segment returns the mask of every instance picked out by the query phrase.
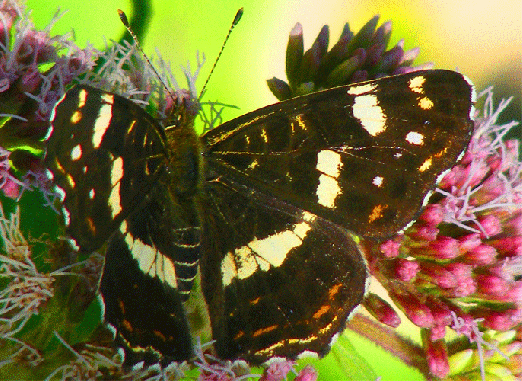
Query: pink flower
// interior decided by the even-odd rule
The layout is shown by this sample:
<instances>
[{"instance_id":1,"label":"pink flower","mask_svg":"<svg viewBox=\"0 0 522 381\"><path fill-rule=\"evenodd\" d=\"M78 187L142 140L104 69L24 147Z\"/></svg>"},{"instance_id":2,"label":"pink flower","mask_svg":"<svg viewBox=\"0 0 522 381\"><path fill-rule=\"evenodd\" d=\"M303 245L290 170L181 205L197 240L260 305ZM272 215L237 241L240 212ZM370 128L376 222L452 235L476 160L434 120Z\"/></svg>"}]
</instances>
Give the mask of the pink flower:
<instances>
[{"instance_id":1,"label":"pink flower","mask_svg":"<svg viewBox=\"0 0 522 381\"><path fill-rule=\"evenodd\" d=\"M429 341L426 350L426 355L429 368L431 373L437 377L442 378L446 377L449 372L449 366L446 346L443 340L438 340L436 341Z\"/></svg>"},{"instance_id":2,"label":"pink flower","mask_svg":"<svg viewBox=\"0 0 522 381\"><path fill-rule=\"evenodd\" d=\"M288 373L294 369L295 363L294 361L273 361L266 370L263 376L258 381L281 381L286 379Z\"/></svg>"},{"instance_id":3,"label":"pink flower","mask_svg":"<svg viewBox=\"0 0 522 381\"><path fill-rule=\"evenodd\" d=\"M379 244L365 241L363 243L372 275L381 282L396 305L423 333L426 358L432 376L445 377L448 373L448 348L445 343L445 328L449 327L473 340L481 340L481 345L486 345L481 332L486 329L505 331L515 329L519 332L522 319L522 225L522 165L516 140L504 142L501 138L516 124L496 125L496 117L508 103L502 101L497 112L493 107L491 91L482 94L486 99L484 115L476 119L474 136L463 159L440 182L435 201L427 206L417 221L398 239ZM468 325L453 325L455 319L466 321ZM367 296L372 302L364 305L376 306L375 296ZM482 368L487 365L487 358L483 355Z\"/></svg>"},{"instance_id":4,"label":"pink flower","mask_svg":"<svg viewBox=\"0 0 522 381\"><path fill-rule=\"evenodd\" d=\"M295 378L294 380L297 381L315 381L318 379L318 375L316 370L312 367L312 366L308 365L303 368Z\"/></svg>"}]
</instances>

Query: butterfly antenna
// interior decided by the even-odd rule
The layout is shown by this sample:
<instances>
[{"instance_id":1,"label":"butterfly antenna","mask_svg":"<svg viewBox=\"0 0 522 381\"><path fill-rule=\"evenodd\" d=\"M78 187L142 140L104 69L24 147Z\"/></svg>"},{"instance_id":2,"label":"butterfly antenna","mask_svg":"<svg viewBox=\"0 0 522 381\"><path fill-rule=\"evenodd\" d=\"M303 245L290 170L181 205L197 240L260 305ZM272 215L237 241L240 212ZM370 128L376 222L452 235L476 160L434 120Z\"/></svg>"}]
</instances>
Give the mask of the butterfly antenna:
<instances>
[{"instance_id":1,"label":"butterfly antenna","mask_svg":"<svg viewBox=\"0 0 522 381\"><path fill-rule=\"evenodd\" d=\"M202 89L198 98L198 102L201 99L212 74L223 52L225 46L230 36L232 31L234 28L239 22L243 14L243 8L240 8L237 12L231 25L224 41L218 55L208 76Z\"/></svg>"},{"instance_id":2,"label":"butterfly antenna","mask_svg":"<svg viewBox=\"0 0 522 381\"><path fill-rule=\"evenodd\" d=\"M165 82L163 80L154 66L148 57L143 50L136 35L134 33L131 28L126 15L121 9L117 10L120 19L133 39L136 45L137 50L141 53L147 62L154 72L156 76L164 87L174 102L176 101Z\"/></svg>"}]
</instances>

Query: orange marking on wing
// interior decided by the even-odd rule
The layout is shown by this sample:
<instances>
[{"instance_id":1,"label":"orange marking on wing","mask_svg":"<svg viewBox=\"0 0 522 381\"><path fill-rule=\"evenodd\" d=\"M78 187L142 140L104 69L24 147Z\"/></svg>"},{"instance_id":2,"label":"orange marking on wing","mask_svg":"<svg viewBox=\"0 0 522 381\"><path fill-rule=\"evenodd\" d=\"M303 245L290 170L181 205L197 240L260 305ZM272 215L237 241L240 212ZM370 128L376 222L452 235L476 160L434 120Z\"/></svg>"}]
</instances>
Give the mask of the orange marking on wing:
<instances>
[{"instance_id":1,"label":"orange marking on wing","mask_svg":"<svg viewBox=\"0 0 522 381\"><path fill-rule=\"evenodd\" d=\"M384 205L380 204L374 207L369 217L369 222L371 223L378 219L378 218L382 218L383 216L382 212L388 208L388 205Z\"/></svg>"},{"instance_id":2,"label":"orange marking on wing","mask_svg":"<svg viewBox=\"0 0 522 381\"><path fill-rule=\"evenodd\" d=\"M167 341L166 337L159 331L155 330L153 332L155 336L156 336L162 340L162 341L166 342Z\"/></svg>"},{"instance_id":3,"label":"orange marking on wing","mask_svg":"<svg viewBox=\"0 0 522 381\"><path fill-rule=\"evenodd\" d=\"M128 320L124 319L123 318L122 323L123 327L129 332L133 332L133 327L132 325Z\"/></svg>"},{"instance_id":4,"label":"orange marking on wing","mask_svg":"<svg viewBox=\"0 0 522 381\"><path fill-rule=\"evenodd\" d=\"M258 330L253 333L253 337L255 337L260 336L264 334L272 331L278 328L280 326L276 325L274 325L264 328Z\"/></svg>"}]
</instances>

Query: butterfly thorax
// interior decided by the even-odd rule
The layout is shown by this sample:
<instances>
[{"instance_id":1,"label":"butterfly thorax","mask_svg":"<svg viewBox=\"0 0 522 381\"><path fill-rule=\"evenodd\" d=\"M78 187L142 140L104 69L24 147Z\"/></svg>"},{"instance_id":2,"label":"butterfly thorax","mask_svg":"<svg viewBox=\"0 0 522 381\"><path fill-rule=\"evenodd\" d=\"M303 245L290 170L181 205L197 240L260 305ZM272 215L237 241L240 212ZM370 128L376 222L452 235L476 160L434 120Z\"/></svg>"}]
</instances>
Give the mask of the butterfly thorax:
<instances>
[{"instance_id":1,"label":"butterfly thorax","mask_svg":"<svg viewBox=\"0 0 522 381\"><path fill-rule=\"evenodd\" d=\"M170 188L172 193L182 198L194 196L201 187L202 160L199 139L194 130L192 123L180 123L176 126L171 128L167 128L165 132L167 137L166 141L168 154L168 170L170 174Z\"/></svg>"}]
</instances>

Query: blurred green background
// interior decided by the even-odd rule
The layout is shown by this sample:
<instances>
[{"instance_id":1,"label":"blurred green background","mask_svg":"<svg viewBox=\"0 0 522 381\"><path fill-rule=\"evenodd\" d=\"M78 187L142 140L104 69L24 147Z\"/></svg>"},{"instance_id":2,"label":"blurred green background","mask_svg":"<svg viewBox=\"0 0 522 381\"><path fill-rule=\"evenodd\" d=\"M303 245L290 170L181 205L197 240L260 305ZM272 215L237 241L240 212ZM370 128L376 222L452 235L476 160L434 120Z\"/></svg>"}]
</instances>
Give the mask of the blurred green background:
<instances>
[{"instance_id":1,"label":"blurred green background","mask_svg":"<svg viewBox=\"0 0 522 381\"><path fill-rule=\"evenodd\" d=\"M416 64L432 60L438 68L457 69L468 76L480 90L494 84L498 98L515 95L516 99L511 106L511 119L521 120L522 60L522 1L518 0L351 0L319 1L245 0L157 0L152 2L152 11L145 37L142 42L146 53L154 55L157 49L165 59L170 60L179 82L183 84L179 65L186 65L189 60L194 68L196 51L204 52L208 61L198 83L201 87L221 46L223 40L237 9L244 6L244 15L229 41L227 48L209 85L206 100L218 100L239 106L240 110L229 110L226 116L231 118L274 102L274 98L266 87L265 80L274 76L284 79L284 60L288 33L297 21L303 25L306 48L312 44L322 25L329 24L331 41L337 39L345 22L349 22L352 30L358 30L368 19L377 14L381 15L380 23L392 19L393 31L390 46L404 37L406 50L419 45L421 52ZM103 48L106 39L118 40L124 31L115 9L120 8L132 16L131 2L120 0L91 0L87 1L69 0L28 0L27 4L38 26L44 26L58 7L68 11L54 27L52 32L63 33L74 29L80 47L88 41L98 48Z\"/></svg>"},{"instance_id":2,"label":"blurred green background","mask_svg":"<svg viewBox=\"0 0 522 381\"><path fill-rule=\"evenodd\" d=\"M330 25L330 41L336 41L345 22L349 22L351 29L355 32L374 15L381 14L381 23L392 19L393 29L390 46L404 37L406 50L419 46L421 53L415 64L433 61L437 68L457 69L468 76L476 85L479 91L494 84L497 103L503 97L514 95L515 99L501 120L521 119L522 67L522 0L481 1L477 0L419 0L415 1L371 0L311 2L271 0L258 1L158 0L152 2L152 11L142 43L147 54L155 56L157 49L165 59L170 61L179 84L185 85L180 65L196 67L196 51L204 53L207 61L198 82L200 90L238 8L244 7L244 15L231 37L219 64L210 82L204 99L237 105L239 109L226 109L224 116L226 120L276 101L268 89L265 80L275 76L284 80L285 52L288 34L297 21L303 25L306 49L312 44L322 25ZM120 7L132 18L132 2L120 0L64 0L60 1L40 0L29 0L26 7L32 11L32 17L38 27L45 27L58 8L69 11L52 28L53 34L62 34L74 30L78 45L82 47L88 42L102 50L107 40L120 40L124 30L115 10ZM395 367L394 362L387 353L382 353L371 343L355 339L354 345L383 381L423 379L419 373Z\"/></svg>"}]
</instances>

